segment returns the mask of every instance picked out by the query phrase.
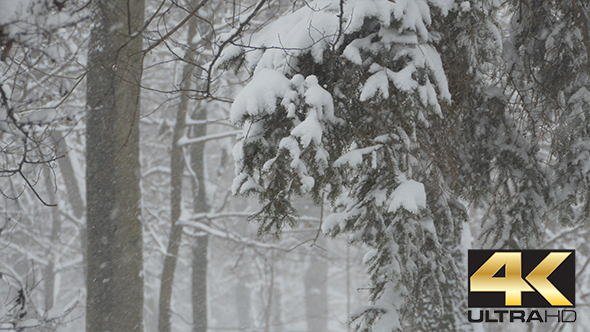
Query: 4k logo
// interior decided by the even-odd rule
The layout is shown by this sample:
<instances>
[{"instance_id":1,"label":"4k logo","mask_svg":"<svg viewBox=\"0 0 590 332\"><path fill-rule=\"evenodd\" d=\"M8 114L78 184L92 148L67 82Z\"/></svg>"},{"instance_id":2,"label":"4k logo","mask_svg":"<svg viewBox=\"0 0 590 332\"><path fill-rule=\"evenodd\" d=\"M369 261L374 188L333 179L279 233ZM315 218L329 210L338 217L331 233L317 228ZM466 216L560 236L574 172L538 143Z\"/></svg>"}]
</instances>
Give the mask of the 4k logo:
<instances>
[{"instance_id":1,"label":"4k logo","mask_svg":"<svg viewBox=\"0 0 590 332\"><path fill-rule=\"evenodd\" d=\"M469 250L468 259L469 285L468 307L575 307L575 250L523 250L519 251L499 250Z\"/></svg>"}]
</instances>

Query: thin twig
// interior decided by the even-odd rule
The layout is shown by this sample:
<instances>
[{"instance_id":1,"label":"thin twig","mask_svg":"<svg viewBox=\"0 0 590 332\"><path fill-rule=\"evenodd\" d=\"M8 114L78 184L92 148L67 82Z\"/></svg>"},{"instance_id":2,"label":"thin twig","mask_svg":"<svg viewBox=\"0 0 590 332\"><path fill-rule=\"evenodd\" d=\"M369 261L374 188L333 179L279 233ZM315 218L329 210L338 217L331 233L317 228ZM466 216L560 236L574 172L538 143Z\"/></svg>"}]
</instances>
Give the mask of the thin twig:
<instances>
[{"instance_id":1,"label":"thin twig","mask_svg":"<svg viewBox=\"0 0 590 332\"><path fill-rule=\"evenodd\" d=\"M208 1L209 0L204 0L194 9L177 25L172 29L164 36L144 50L142 53L144 56L171 36L173 34L185 24L194 16L196 16L197 11L205 5Z\"/></svg>"}]
</instances>

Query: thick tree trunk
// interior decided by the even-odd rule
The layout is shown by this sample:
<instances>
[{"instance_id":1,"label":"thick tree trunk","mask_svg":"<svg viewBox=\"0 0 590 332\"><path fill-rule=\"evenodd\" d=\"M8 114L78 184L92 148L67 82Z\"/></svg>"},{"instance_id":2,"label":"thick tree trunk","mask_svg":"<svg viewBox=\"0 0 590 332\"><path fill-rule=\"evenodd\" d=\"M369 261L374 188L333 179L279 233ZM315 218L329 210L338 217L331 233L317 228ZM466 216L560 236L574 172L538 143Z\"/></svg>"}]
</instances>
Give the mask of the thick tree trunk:
<instances>
[{"instance_id":1,"label":"thick tree trunk","mask_svg":"<svg viewBox=\"0 0 590 332\"><path fill-rule=\"evenodd\" d=\"M182 227L177 225L178 220L181 214L182 206L182 183L184 172L184 163L182 147L178 146L178 141L185 133L186 119L189 102L189 93L191 86L194 67L192 63L194 61L196 45L192 42L197 32L197 19L195 15L189 21L187 41L188 47L184 57L185 63L183 69L183 74L181 84L181 93L173 135L170 170L171 168L171 228L166 257L165 257L161 280L159 306L158 332L171 332L171 304L172 290L176 265L178 258L178 253L182 235ZM193 2L194 7L197 2Z\"/></svg>"},{"instance_id":2,"label":"thick tree trunk","mask_svg":"<svg viewBox=\"0 0 590 332\"><path fill-rule=\"evenodd\" d=\"M87 85L87 147L86 151L87 169L87 302L86 327L88 332L120 331L143 332L143 274L141 206L139 147L140 84L142 71L142 38L140 34L144 21L145 4L143 0L93 1L93 26L89 45Z\"/></svg>"},{"instance_id":3,"label":"thick tree trunk","mask_svg":"<svg viewBox=\"0 0 590 332\"><path fill-rule=\"evenodd\" d=\"M193 317L193 332L206 332L208 324L207 278L208 266L208 235L197 237L193 245L192 276L192 295ZM207 202L207 200L204 154L205 142L199 142L192 145L190 151L191 166L196 178L193 182L193 207L195 214L208 212L210 208ZM193 127L193 137L200 137L205 136L207 132L205 123ZM195 120L203 120L207 118L207 109L203 107L196 110L192 117Z\"/></svg>"}]
</instances>

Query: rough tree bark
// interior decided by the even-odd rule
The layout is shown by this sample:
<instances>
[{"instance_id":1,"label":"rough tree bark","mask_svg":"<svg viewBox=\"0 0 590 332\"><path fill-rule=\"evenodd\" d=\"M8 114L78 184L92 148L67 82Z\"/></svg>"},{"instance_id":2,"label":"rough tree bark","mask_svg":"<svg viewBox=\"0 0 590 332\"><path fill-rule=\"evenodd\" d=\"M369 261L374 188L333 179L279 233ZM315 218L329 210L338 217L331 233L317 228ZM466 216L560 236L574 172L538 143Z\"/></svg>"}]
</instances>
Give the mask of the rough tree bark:
<instances>
[{"instance_id":1,"label":"rough tree bark","mask_svg":"<svg viewBox=\"0 0 590 332\"><path fill-rule=\"evenodd\" d=\"M143 274L141 206L139 144L139 118L140 84L142 72L142 43L141 30L144 23L145 0L92 1L92 15L93 25L89 44L87 84L87 116L86 149L87 171L87 303L86 328L88 332L120 331L143 332Z\"/></svg>"}]
</instances>

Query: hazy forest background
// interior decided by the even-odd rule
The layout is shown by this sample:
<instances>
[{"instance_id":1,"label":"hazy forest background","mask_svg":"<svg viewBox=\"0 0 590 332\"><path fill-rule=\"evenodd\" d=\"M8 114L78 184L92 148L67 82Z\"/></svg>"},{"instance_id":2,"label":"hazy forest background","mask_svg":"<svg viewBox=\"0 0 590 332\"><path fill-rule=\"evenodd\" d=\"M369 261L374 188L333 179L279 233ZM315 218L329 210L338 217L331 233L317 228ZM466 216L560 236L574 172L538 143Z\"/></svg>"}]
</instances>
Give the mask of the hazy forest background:
<instances>
[{"instance_id":1,"label":"hazy forest background","mask_svg":"<svg viewBox=\"0 0 590 332\"><path fill-rule=\"evenodd\" d=\"M583 0L395 0L292 0L0 0L0 331L261 331L267 332L390 331L585 331L589 321L590 201L590 4ZM577 323L470 324L466 323L466 252L473 248L576 249Z\"/></svg>"}]
</instances>

